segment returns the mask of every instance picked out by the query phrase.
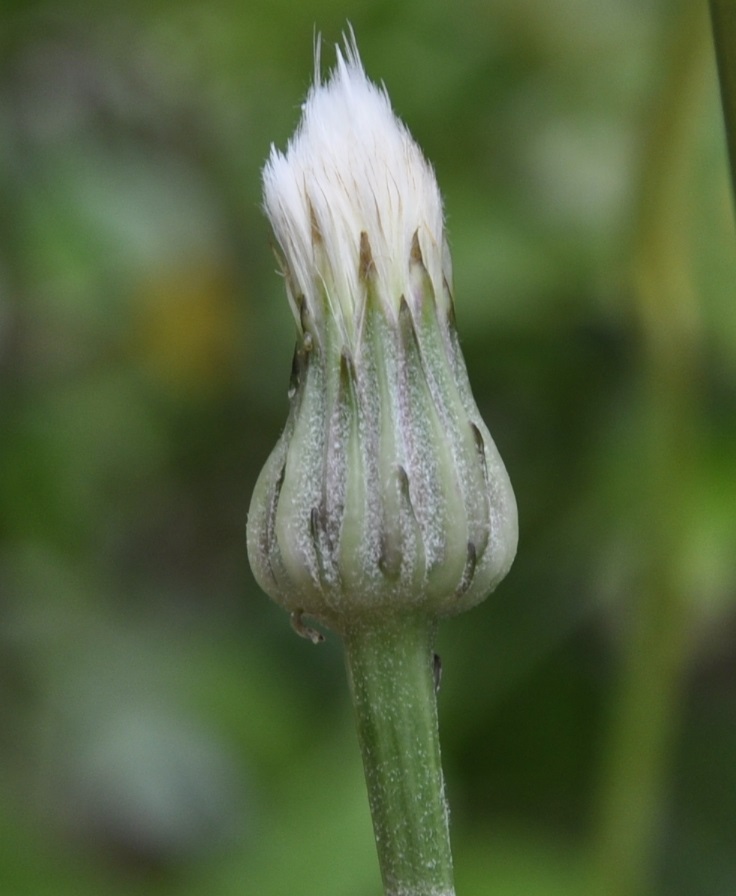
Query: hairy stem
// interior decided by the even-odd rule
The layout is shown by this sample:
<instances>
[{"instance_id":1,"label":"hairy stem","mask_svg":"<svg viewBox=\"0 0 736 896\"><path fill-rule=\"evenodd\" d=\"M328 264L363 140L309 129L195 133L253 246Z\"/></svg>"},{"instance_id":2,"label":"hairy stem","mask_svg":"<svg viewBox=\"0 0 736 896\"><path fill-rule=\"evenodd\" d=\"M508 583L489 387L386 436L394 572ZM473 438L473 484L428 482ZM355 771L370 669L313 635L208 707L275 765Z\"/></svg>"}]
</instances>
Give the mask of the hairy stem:
<instances>
[{"instance_id":1,"label":"hairy stem","mask_svg":"<svg viewBox=\"0 0 736 896\"><path fill-rule=\"evenodd\" d=\"M397 615L352 626L343 634L350 687L353 700L380 866L386 896L453 896L454 891L447 810L440 757L432 645L435 625L425 616Z\"/></svg>"}]
</instances>

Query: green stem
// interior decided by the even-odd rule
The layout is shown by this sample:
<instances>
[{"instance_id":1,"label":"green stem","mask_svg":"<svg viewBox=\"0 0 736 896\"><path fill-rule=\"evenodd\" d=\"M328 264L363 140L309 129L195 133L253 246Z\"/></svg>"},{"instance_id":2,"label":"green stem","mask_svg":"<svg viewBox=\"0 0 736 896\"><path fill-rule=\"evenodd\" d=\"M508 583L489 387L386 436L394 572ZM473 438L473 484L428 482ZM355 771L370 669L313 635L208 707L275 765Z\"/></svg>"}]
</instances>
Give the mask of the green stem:
<instances>
[{"instance_id":1,"label":"green stem","mask_svg":"<svg viewBox=\"0 0 736 896\"><path fill-rule=\"evenodd\" d=\"M440 756L432 645L435 624L425 616L398 615L354 625L343 634L350 687L353 701L380 866L386 896L453 896L454 891L447 810Z\"/></svg>"},{"instance_id":2,"label":"green stem","mask_svg":"<svg viewBox=\"0 0 736 896\"><path fill-rule=\"evenodd\" d=\"M642 549L637 591L628 607L628 628L602 776L597 837L594 855L594 896L638 896L651 890L666 791L670 759L681 716L682 678L689 655L693 600L687 589L682 559L687 556L688 520L687 503L698 451L696 416L700 327L698 297L691 280L689 197L692 191L692 163L698 130L708 46L704 12L686 1L681 7L669 55L669 69L650 116L651 129L644 159L633 255L635 315L640 341L641 402L644 409L637 477L637 505L632 507L631 525L640 529Z\"/></svg>"},{"instance_id":3,"label":"green stem","mask_svg":"<svg viewBox=\"0 0 736 896\"><path fill-rule=\"evenodd\" d=\"M711 19L718 69L727 142L733 187L736 192L736 0L710 0Z\"/></svg>"}]
</instances>

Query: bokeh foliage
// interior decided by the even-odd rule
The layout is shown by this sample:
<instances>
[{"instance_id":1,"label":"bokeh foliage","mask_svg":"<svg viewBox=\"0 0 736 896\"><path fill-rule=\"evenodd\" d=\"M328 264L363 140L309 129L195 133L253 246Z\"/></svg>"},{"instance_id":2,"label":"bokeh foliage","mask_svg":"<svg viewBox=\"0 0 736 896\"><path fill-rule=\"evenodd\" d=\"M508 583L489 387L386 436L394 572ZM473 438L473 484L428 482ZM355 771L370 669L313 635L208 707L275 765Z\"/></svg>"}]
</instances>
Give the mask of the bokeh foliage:
<instances>
[{"instance_id":1,"label":"bokeh foliage","mask_svg":"<svg viewBox=\"0 0 736 896\"><path fill-rule=\"evenodd\" d=\"M283 614L257 590L245 560L244 520L254 480L284 421L293 330L260 208L260 169L271 141L284 146L311 78L314 28L324 33L323 62L350 19L371 77L386 82L394 104L434 164L444 193L454 258L458 321L476 397L510 471L520 507L521 549L511 576L483 606L441 628L441 725L460 893L537 896L598 892L720 895L736 891L736 566L736 245L714 66L704 10L689 2L438 0L191 2L16 2L0 9L0 887L9 896L108 894L366 896L379 892L378 874L339 648L332 638L318 650L294 637Z\"/></svg>"}]
</instances>

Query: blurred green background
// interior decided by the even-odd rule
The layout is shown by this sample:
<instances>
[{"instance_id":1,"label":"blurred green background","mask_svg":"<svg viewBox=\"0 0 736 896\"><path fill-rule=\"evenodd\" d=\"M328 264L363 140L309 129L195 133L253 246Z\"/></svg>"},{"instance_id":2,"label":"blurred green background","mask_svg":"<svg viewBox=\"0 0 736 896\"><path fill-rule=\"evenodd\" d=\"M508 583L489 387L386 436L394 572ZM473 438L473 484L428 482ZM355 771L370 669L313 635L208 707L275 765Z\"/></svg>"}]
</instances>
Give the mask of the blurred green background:
<instances>
[{"instance_id":1,"label":"blurred green background","mask_svg":"<svg viewBox=\"0 0 736 896\"><path fill-rule=\"evenodd\" d=\"M437 168L453 248L458 325L478 403L510 471L520 507L521 543L512 574L484 605L441 627L441 729L460 896L724 895L736 892L736 243L714 64L704 4L666 0L365 0L46 2L5 0L0 10L0 892L5 896L123 896L378 896L380 884L339 644L332 637L319 649L295 637L284 614L255 587L245 556L245 519L253 483L285 420L293 328L260 206L260 171L272 141L284 147L311 79L314 29L323 33L325 64L350 19L370 77L385 82L397 111Z\"/></svg>"}]
</instances>

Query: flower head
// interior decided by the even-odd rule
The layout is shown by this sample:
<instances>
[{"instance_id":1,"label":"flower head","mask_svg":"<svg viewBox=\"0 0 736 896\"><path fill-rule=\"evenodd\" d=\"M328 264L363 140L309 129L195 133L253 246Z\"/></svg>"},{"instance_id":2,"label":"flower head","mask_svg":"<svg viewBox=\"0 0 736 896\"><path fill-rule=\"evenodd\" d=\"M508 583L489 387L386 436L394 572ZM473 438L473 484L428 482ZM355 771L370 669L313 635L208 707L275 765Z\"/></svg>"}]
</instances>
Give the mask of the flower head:
<instances>
[{"instance_id":1,"label":"flower head","mask_svg":"<svg viewBox=\"0 0 736 896\"><path fill-rule=\"evenodd\" d=\"M394 116L386 92L367 80L353 40L348 39L326 84L317 76L302 110L302 121L284 154L273 148L264 171L264 205L282 251L286 289L298 327L287 424L256 485L248 521L248 551L256 578L268 594L296 614L307 613L338 629L355 616L408 609L436 616L458 612L480 601L506 575L515 554L517 538L516 505L507 473L473 398L454 326L451 267L445 236L441 198L432 169L402 123Z\"/></svg>"}]
</instances>

